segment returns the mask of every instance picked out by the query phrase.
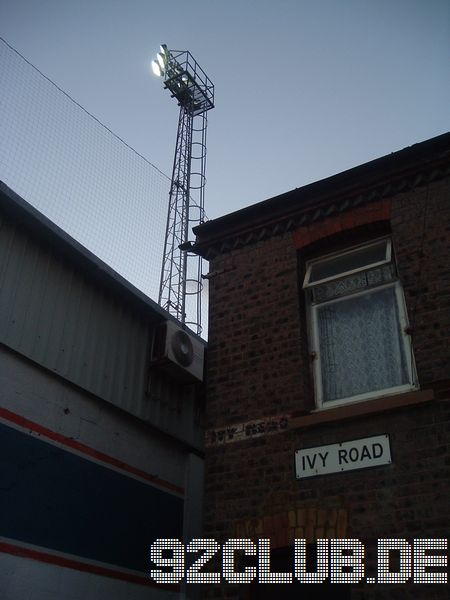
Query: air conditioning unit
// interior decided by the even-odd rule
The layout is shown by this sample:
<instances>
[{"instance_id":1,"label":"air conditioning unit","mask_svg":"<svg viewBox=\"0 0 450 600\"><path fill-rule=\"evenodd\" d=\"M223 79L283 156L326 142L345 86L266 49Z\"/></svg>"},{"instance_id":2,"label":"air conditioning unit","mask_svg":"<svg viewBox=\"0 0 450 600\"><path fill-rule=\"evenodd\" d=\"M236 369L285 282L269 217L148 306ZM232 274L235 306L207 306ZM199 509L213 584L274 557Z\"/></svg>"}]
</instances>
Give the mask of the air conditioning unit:
<instances>
[{"instance_id":1,"label":"air conditioning unit","mask_svg":"<svg viewBox=\"0 0 450 600\"><path fill-rule=\"evenodd\" d=\"M152 365L165 371L184 381L203 381L204 359L204 344L172 321L167 321L156 328L152 354Z\"/></svg>"}]
</instances>

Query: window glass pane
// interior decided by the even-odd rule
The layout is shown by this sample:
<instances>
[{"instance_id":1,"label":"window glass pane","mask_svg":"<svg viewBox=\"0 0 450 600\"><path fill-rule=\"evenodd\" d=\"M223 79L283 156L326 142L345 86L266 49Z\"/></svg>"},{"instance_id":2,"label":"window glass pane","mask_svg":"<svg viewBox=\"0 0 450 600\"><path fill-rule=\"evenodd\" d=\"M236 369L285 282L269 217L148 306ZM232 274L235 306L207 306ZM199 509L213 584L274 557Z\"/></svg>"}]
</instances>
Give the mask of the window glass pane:
<instances>
[{"instance_id":1,"label":"window glass pane","mask_svg":"<svg viewBox=\"0 0 450 600\"><path fill-rule=\"evenodd\" d=\"M387 248L387 240L383 240L373 245L364 247L354 251L326 260L312 264L310 277L308 283L318 281L360 268L367 267L375 263L386 260Z\"/></svg>"},{"instance_id":2,"label":"window glass pane","mask_svg":"<svg viewBox=\"0 0 450 600\"><path fill-rule=\"evenodd\" d=\"M392 281L395 277L395 272L394 265L389 264L376 267L367 271L362 271L343 278L332 280L312 287L312 297L314 302L323 302L329 300L374 286Z\"/></svg>"},{"instance_id":3,"label":"window glass pane","mask_svg":"<svg viewBox=\"0 0 450 600\"><path fill-rule=\"evenodd\" d=\"M409 378L394 286L380 290L376 290L317 308L318 319L323 401L327 402L410 383Z\"/></svg>"},{"instance_id":4,"label":"window glass pane","mask_svg":"<svg viewBox=\"0 0 450 600\"><path fill-rule=\"evenodd\" d=\"M355 292L368 287L366 274L365 272L361 272L337 280L333 280L316 286L312 288L314 302L322 302Z\"/></svg>"}]
</instances>

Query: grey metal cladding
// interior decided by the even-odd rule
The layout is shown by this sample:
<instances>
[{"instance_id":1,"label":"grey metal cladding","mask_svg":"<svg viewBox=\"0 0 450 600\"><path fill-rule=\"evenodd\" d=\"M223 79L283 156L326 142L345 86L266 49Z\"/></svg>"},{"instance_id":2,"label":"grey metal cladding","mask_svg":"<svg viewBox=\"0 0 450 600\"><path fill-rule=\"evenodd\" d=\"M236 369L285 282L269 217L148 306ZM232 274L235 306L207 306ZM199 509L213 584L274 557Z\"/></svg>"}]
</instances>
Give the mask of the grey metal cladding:
<instances>
[{"instance_id":1,"label":"grey metal cladding","mask_svg":"<svg viewBox=\"0 0 450 600\"><path fill-rule=\"evenodd\" d=\"M188 398L184 401L183 388L163 376L157 376L148 395L148 355L154 320L143 311L134 310L132 304L126 302L126 294L122 296L88 276L55 248L39 241L18 223L0 216L0 342L78 386L171 434L189 443L199 444L200 432L194 423L195 402Z\"/></svg>"}]
</instances>

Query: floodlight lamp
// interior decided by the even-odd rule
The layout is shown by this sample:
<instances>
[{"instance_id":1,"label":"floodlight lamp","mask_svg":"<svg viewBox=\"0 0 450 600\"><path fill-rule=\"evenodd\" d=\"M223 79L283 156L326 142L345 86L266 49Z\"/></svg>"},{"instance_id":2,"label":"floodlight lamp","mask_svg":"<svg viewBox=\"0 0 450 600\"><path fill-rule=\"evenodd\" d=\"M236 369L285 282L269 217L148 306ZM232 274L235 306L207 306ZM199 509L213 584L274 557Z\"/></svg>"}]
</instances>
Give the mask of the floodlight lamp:
<instances>
[{"instance_id":1,"label":"floodlight lamp","mask_svg":"<svg viewBox=\"0 0 450 600\"><path fill-rule=\"evenodd\" d=\"M159 64L156 60L152 60L151 64L153 73L157 76L162 76L162 70Z\"/></svg>"},{"instance_id":2,"label":"floodlight lamp","mask_svg":"<svg viewBox=\"0 0 450 600\"><path fill-rule=\"evenodd\" d=\"M166 64L166 58L163 54L159 53L157 55L157 61L160 67L162 72L164 72Z\"/></svg>"}]
</instances>

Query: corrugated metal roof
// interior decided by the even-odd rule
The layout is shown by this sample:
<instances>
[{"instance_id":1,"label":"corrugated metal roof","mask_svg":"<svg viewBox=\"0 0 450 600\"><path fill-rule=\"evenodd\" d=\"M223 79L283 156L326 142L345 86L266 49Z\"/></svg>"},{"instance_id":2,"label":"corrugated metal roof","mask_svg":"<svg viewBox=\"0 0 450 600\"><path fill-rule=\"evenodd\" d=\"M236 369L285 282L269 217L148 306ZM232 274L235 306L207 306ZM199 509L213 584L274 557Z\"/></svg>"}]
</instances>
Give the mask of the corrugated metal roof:
<instances>
[{"instance_id":1,"label":"corrugated metal roof","mask_svg":"<svg viewBox=\"0 0 450 600\"><path fill-rule=\"evenodd\" d=\"M196 419L196 405L193 398L186 394L186 389L163 374L153 373L149 389L149 359L150 345L156 324L169 317L148 298L148 303L127 286L120 291L121 278L108 281L110 273L101 265L103 276L95 276L78 260L70 260L64 239L57 241L64 246L64 252L44 237L37 236L9 211L1 211L0 218L0 342L76 385L196 447L202 446L202 434ZM77 252L77 248L69 247L69 253ZM90 256L83 254L83 261Z\"/></svg>"}]
</instances>

